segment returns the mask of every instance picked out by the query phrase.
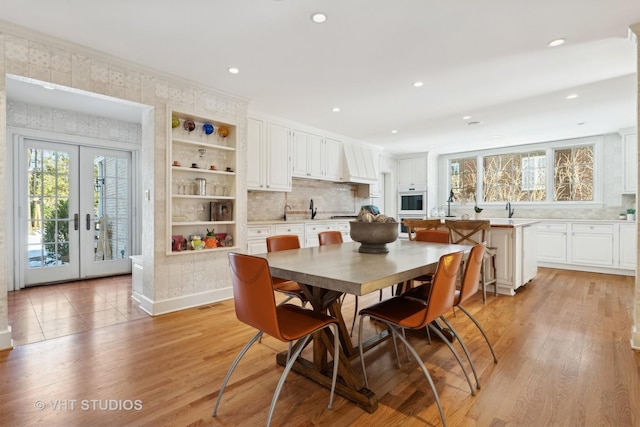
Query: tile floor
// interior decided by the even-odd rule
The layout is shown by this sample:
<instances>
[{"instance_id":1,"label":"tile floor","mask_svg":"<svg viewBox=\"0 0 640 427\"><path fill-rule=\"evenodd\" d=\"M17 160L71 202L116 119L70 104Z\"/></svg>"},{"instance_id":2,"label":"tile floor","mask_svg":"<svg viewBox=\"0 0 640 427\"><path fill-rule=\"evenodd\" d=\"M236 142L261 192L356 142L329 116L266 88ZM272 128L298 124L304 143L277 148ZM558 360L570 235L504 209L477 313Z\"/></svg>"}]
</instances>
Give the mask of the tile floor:
<instances>
[{"instance_id":1,"label":"tile floor","mask_svg":"<svg viewBox=\"0 0 640 427\"><path fill-rule=\"evenodd\" d=\"M114 324L149 316L131 300L131 275L112 277L86 280L62 284L34 287L8 293L8 318L15 346L37 342Z\"/></svg>"}]
</instances>

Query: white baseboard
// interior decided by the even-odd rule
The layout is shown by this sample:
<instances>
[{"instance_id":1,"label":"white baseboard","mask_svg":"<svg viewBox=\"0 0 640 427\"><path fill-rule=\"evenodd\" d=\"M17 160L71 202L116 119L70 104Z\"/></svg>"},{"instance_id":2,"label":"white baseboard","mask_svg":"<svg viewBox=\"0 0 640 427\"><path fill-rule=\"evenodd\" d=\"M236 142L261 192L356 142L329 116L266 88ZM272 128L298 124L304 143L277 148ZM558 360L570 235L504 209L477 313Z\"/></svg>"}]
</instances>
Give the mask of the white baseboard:
<instances>
[{"instance_id":1,"label":"white baseboard","mask_svg":"<svg viewBox=\"0 0 640 427\"><path fill-rule=\"evenodd\" d=\"M7 330L0 331L0 350L6 350L11 349L13 348L13 344L11 332L11 326L7 326Z\"/></svg>"},{"instance_id":2,"label":"white baseboard","mask_svg":"<svg viewBox=\"0 0 640 427\"><path fill-rule=\"evenodd\" d=\"M232 288L226 288L207 291L201 293L155 301L150 299L143 295L138 295L139 301L139 308L153 316L164 314L217 302L233 298L233 293Z\"/></svg>"},{"instance_id":3,"label":"white baseboard","mask_svg":"<svg viewBox=\"0 0 640 427\"><path fill-rule=\"evenodd\" d=\"M582 271L606 274L620 275L627 276L635 276L636 273L635 270L627 269L616 268L606 267L590 266L570 264L556 263L548 262L544 262L538 261L538 267L550 268L577 271Z\"/></svg>"}]
</instances>

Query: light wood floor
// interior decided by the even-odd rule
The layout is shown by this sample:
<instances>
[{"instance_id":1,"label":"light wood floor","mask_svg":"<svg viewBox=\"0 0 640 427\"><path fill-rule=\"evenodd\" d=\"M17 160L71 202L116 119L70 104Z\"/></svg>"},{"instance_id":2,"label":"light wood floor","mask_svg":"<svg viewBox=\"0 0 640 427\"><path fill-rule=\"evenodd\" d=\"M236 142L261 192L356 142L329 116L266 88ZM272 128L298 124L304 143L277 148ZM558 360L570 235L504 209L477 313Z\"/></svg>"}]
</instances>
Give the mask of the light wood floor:
<instances>
[{"instance_id":1,"label":"light wood floor","mask_svg":"<svg viewBox=\"0 0 640 427\"><path fill-rule=\"evenodd\" d=\"M257 426L265 423L271 396L282 368L275 364L275 354L287 347L270 337L251 348L238 367L223 398L217 419L211 418L212 408L224 375L235 355L255 332L237 321L231 301L156 317L140 319L31 344L0 353L0 426L44 425L49 426L147 425L152 426ZM630 349L633 278L557 270L541 269L536 279L514 297L490 297L484 306L479 296L467 306L487 330L500 361L495 365L482 338L463 315L448 316L466 340L478 370L482 387L473 398L459 368L448 349L440 342L429 343L415 333L409 337L427 364L441 397L449 426L640 426L640 354ZM408 426L441 425L431 392L417 365L403 358L402 368L396 369L389 340L366 354L371 389L380 397L379 410L371 415L337 395L333 410L326 410L329 391L292 372L284 387L275 412L273 425L308 426ZM353 298L347 297L343 311L348 322L353 312ZM377 293L359 299L362 307L377 300ZM367 321L367 335L375 334L377 325Z\"/></svg>"}]
</instances>

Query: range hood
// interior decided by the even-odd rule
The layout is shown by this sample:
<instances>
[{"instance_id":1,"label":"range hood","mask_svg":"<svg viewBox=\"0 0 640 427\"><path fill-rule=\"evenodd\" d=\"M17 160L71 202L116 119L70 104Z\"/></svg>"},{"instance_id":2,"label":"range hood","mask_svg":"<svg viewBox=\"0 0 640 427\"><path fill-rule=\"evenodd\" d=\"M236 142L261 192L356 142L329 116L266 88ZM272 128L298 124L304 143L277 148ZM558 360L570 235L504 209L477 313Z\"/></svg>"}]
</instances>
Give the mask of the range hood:
<instances>
[{"instance_id":1,"label":"range hood","mask_svg":"<svg viewBox=\"0 0 640 427\"><path fill-rule=\"evenodd\" d=\"M345 165L346 181L361 184L374 184L378 182L379 168L379 157L377 152L365 146L358 144L347 142L343 143L345 159Z\"/></svg>"}]
</instances>

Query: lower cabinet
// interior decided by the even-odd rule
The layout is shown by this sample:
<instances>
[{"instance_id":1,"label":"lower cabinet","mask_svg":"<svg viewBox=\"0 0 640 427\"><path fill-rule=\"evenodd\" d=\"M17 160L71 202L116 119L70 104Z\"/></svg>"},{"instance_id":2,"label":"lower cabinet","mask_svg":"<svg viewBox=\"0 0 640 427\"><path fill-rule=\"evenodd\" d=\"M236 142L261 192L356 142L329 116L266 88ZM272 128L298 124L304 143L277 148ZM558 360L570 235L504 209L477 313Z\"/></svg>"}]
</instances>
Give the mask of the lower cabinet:
<instances>
[{"instance_id":1,"label":"lower cabinet","mask_svg":"<svg viewBox=\"0 0 640 427\"><path fill-rule=\"evenodd\" d=\"M340 231L344 242L351 242L350 233L350 227L347 221L315 221L309 221L284 223L280 222L271 224L249 225L247 229L247 253L252 254L267 253L266 238L275 235L287 235L292 234L298 236L301 247L314 247L319 245L318 234L323 231L330 231L335 230Z\"/></svg>"},{"instance_id":2,"label":"lower cabinet","mask_svg":"<svg viewBox=\"0 0 640 427\"><path fill-rule=\"evenodd\" d=\"M496 263L496 275L499 293L503 293L511 294L536 276L537 272L537 252L536 225L526 225L528 226L510 228L496 227L491 227L490 246L497 248ZM485 270L490 266L485 265Z\"/></svg>"},{"instance_id":3,"label":"lower cabinet","mask_svg":"<svg viewBox=\"0 0 640 427\"><path fill-rule=\"evenodd\" d=\"M539 222L537 234L538 250L537 259L541 266L616 274L633 275L636 268L637 258L636 238L637 231L635 222L617 221L568 221L553 220Z\"/></svg>"}]
</instances>

